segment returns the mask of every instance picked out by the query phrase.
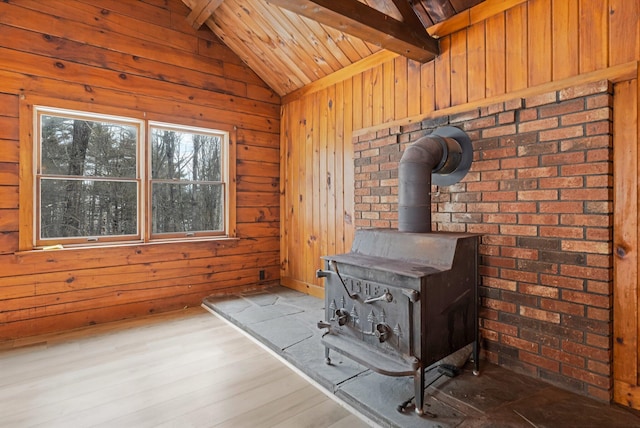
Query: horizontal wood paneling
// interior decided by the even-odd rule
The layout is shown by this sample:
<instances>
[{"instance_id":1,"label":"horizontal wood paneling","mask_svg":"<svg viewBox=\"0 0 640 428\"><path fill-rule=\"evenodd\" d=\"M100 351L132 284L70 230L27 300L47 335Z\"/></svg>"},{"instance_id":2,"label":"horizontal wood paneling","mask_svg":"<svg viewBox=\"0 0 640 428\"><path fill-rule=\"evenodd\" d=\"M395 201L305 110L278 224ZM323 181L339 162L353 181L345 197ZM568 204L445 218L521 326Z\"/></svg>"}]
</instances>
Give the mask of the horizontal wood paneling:
<instances>
[{"instance_id":1,"label":"horizontal wood paneling","mask_svg":"<svg viewBox=\"0 0 640 428\"><path fill-rule=\"evenodd\" d=\"M283 159L295 163L298 158L289 156L299 145L308 144L308 135L323 142L314 148L313 156L305 158L305 182L291 172L299 170L295 164L287 168L284 183L281 216L283 242L282 259L282 277L284 283L298 289L315 290L323 284L312 274L321 264L320 255L311 247L332 242L334 229L339 230L344 240L336 248L336 252L349 251L353 230L353 194L359 192L347 175L354 162L350 131L406 119L414 122L436 110L449 107L463 106L469 102L481 103L485 99L567 78L591 71L604 69L640 59L638 40L640 15L636 1L616 0L513 0L505 11L505 2L488 1L477 6L450 25L457 31L451 35L446 21L429 30L439 35L443 53L433 61L420 66L420 73L407 73L409 61L399 56L391 62L385 57L370 69L343 80L319 83L315 93L312 85L284 98L281 147ZM326 142L312 130L306 132L298 129L303 116L306 124L318 123L325 115L334 116L337 112L327 107L328 101L350 107L344 109L342 132L326 135L331 141ZM335 193L345 210L335 217L340 226L327 223L330 219L314 206L324 206ZM345 174L340 188L327 192L325 164L329 158L337 173ZM299 198L313 198L314 209L303 222L292 212L292 204L296 203ZM381 73L383 91L374 91L372 84ZM419 99L420 113L411 117L415 99ZM337 97L333 100L325 89L332 86L346 90L330 92ZM367 110L382 105L383 115L373 114ZM344 147L339 159L333 147ZM292 230L296 230L299 237L292 241ZM460 27L465 21L468 28Z\"/></svg>"},{"instance_id":2,"label":"horizontal wood paneling","mask_svg":"<svg viewBox=\"0 0 640 428\"><path fill-rule=\"evenodd\" d=\"M41 3L29 0L0 4L0 198L0 340L41 333L200 304L202 298L214 292L279 282L279 153L280 97L209 31L194 31L185 20L190 10L178 0L153 2L74 0ZM110 113L124 111L148 119L193 125L236 129L236 195L237 239L193 242L159 243L51 251L18 251L19 230L19 173L30 166L19 165L19 140L28 129L20 130L19 105L21 96L28 104L32 99L67 100L87 110ZM260 271L264 271L265 281L259 281Z\"/></svg>"}]
</instances>

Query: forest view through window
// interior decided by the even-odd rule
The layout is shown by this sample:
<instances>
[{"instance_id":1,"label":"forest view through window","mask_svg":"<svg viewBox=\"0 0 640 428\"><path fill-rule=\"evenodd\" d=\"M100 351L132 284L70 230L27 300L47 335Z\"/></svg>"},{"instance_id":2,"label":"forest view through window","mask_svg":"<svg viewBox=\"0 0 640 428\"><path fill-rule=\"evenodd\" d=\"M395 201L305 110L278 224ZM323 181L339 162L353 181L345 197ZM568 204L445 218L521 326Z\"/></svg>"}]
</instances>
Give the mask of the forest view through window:
<instances>
[{"instance_id":1,"label":"forest view through window","mask_svg":"<svg viewBox=\"0 0 640 428\"><path fill-rule=\"evenodd\" d=\"M36 184L36 245L65 244L199 237L225 235L226 193L226 148L229 134L220 131L65 110L37 108L36 133L38 140L35 170Z\"/></svg>"}]
</instances>

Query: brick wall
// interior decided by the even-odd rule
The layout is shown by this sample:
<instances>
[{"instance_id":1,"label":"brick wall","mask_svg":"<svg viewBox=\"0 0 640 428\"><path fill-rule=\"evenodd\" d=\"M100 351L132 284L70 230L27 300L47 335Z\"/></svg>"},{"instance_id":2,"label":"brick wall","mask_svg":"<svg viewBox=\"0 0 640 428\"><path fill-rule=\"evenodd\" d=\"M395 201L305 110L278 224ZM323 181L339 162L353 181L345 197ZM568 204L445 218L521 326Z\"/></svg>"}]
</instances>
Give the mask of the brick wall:
<instances>
[{"instance_id":1,"label":"brick wall","mask_svg":"<svg viewBox=\"0 0 640 428\"><path fill-rule=\"evenodd\" d=\"M358 227L397 228L397 167L403 150L408 144L444 125L458 126L470 135L474 147L474 162L468 175L457 185L432 189L432 212L433 230L481 233L480 259L481 287L481 327L484 355L489 361L601 400L610 401L612 392L612 179L612 88L607 80L523 99L516 99L460 114L432 119L407 126L399 126L357 137L355 141L355 220Z\"/></svg>"}]
</instances>

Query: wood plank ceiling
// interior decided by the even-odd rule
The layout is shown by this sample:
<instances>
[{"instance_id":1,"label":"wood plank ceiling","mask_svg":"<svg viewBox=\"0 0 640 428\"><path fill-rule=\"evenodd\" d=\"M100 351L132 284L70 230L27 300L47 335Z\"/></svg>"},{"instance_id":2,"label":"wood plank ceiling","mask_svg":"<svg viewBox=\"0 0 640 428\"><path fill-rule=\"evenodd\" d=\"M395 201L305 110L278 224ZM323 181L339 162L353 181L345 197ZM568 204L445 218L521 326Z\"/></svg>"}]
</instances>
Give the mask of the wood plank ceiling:
<instances>
[{"instance_id":1,"label":"wood plank ceiling","mask_svg":"<svg viewBox=\"0 0 640 428\"><path fill-rule=\"evenodd\" d=\"M275 91L283 96L365 58L385 48L421 62L427 62L438 54L438 41L431 38L425 29L477 4L484 0L198 0L182 0L192 11L186 18L195 29L205 24Z\"/></svg>"}]
</instances>

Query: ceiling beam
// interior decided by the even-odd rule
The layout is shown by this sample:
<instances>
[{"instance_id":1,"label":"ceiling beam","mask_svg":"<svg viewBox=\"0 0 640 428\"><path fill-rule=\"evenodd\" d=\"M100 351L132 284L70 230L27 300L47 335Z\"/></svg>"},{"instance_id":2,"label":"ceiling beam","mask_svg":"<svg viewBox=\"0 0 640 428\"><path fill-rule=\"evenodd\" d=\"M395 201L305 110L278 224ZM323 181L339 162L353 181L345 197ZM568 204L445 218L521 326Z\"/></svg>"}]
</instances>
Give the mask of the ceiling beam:
<instances>
[{"instance_id":1,"label":"ceiling beam","mask_svg":"<svg viewBox=\"0 0 640 428\"><path fill-rule=\"evenodd\" d=\"M333 28L414 60L424 63L434 59L439 53L439 42L430 36L422 25L416 26L416 21L405 15L406 11L399 10L407 22L400 21L356 0L266 0L270 3L311 19Z\"/></svg>"},{"instance_id":2,"label":"ceiling beam","mask_svg":"<svg viewBox=\"0 0 640 428\"><path fill-rule=\"evenodd\" d=\"M199 0L192 5L186 4L192 9L187 18L188 23L195 29L198 30L206 20L210 18L217 8L222 4L224 0ZM187 2L183 0L184 3L188 3Z\"/></svg>"}]
</instances>

